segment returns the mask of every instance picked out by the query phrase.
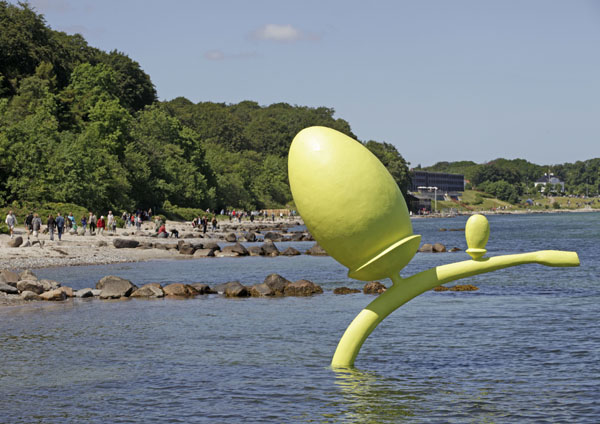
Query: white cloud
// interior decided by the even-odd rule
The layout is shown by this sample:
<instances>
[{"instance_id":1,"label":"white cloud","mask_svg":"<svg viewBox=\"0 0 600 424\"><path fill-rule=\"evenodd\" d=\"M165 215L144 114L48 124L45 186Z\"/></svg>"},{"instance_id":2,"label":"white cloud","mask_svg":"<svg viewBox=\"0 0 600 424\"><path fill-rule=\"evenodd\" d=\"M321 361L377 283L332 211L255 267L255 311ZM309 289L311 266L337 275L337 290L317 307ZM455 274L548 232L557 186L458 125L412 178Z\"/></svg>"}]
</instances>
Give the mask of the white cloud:
<instances>
[{"instance_id":1,"label":"white cloud","mask_svg":"<svg viewBox=\"0 0 600 424\"><path fill-rule=\"evenodd\" d=\"M252 38L258 40L265 40L283 42L293 42L301 40L316 40L320 38L313 34L304 33L290 24L285 25L273 24L266 24L254 31L251 35Z\"/></svg>"}]
</instances>

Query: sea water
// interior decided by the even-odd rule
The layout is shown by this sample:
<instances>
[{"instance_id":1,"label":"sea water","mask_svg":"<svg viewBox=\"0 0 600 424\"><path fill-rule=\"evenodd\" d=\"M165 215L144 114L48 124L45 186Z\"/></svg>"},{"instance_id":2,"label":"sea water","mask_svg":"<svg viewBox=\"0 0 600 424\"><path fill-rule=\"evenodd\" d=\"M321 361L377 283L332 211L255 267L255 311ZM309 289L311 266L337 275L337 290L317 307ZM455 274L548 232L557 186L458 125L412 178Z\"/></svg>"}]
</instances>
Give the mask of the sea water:
<instances>
[{"instance_id":1,"label":"sea water","mask_svg":"<svg viewBox=\"0 0 600 424\"><path fill-rule=\"evenodd\" d=\"M348 323L375 297L362 294L332 295L334 286L361 288L364 283L349 279L344 268L329 257L213 258L35 270L39 277L55 279L75 288L92 287L103 275L118 275L140 285L150 282L204 282L213 284L234 280L253 285L274 271L291 280L306 278L322 286L326 293L308 298L266 298L226 299L214 294L186 300L167 299L114 301L82 300L0 308L0 423L175 423L208 422L222 423L343 422L398 423L447 422L452 423L599 422L600 414L600 213L565 214L490 216L491 233L487 248L490 256L547 249L577 250L582 264L577 268L550 268L532 264L472 277L459 282L480 287L476 292L427 292L405 305L385 319L365 342L353 370L333 370L328 366L336 346ZM423 235L423 243L440 242L450 247L466 248L463 231L439 231L464 229L465 217L413 220L414 233ZM418 253L401 274L407 276L434 266L469 259L464 252L432 254ZM301 252L313 243L293 243Z\"/></svg>"}]
</instances>

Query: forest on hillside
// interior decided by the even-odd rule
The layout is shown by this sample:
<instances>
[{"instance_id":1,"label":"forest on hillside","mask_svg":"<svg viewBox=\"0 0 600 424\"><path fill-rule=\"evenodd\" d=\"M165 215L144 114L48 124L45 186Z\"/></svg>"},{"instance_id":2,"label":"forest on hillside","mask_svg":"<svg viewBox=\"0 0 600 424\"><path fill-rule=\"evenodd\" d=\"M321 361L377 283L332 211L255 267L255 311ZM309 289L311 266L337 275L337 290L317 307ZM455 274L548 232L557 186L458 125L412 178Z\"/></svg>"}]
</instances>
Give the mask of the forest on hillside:
<instances>
[{"instance_id":1,"label":"forest on hillside","mask_svg":"<svg viewBox=\"0 0 600 424\"><path fill-rule=\"evenodd\" d=\"M88 45L82 36L52 30L41 15L25 2L14 5L0 0L0 156L0 206L24 203L38 205L53 202L71 203L95 211L146 209L169 211L179 208L211 209L238 208L249 210L284 207L292 202L287 176L287 151L294 136L305 127L319 125L334 128L354 138L349 122L335 116L334 108L310 107L278 103L266 106L250 101L228 104L207 101L195 103L183 97L158 102L156 90L150 77L137 62L118 50L106 52ZM532 182L549 170L562 178L572 193L598 193L600 159L561 165L539 166L524 160L499 160L479 165L472 162L440 162L427 170L464 173L474 187L514 202L529 190ZM409 165L392 144L370 140L361 142L383 162L405 194L409 185Z\"/></svg>"},{"instance_id":2,"label":"forest on hillside","mask_svg":"<svg viewBox=\"0 0 600 424\"><path fill-rule=\"evenodd\" d=\"M46 202L67 202L97 210L128 210L151 207L159 210L176 207L209 209L240 208L248 210L286 206L292 200L288 182L286 157L289 144L301 129L314 125L328 126L355 138L349 123L334 116L335 110L325 107L312 108L281 103L263 106L252 101L230 104L206 102L194 103L182 97L160 103L151 79L136 62L117 50L106 52L90 46L81 35L69 35L51 29L40 14L26 4L12 5L0 0L0 180L0 205L15 202L42 204ZM370 141L365 143L388 167L402 188L406 189L408 182L408 165L392 145Z\"/></svg>"}]
</instances>

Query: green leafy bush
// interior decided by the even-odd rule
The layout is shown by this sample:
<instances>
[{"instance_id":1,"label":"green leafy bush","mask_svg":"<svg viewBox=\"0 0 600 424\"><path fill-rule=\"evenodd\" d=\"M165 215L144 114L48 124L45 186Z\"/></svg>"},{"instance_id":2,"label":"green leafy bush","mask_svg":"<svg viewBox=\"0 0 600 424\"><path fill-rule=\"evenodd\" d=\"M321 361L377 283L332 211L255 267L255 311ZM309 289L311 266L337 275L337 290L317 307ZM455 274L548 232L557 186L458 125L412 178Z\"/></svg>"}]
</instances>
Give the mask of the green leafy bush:
<instances>
[{"instance_id":1,"label":"green leafy bush","mask_svg":"<svg viewBox=\"0 0 600 424\"><path fill-rule=\"evenodd\" d=\"M163 219L178 220L191 221L195 218L199 216L206 215L205 211L199 208L185 208L174 205L172 205L169 201L165 201L161 210L164 214Z\"/></svg>"}]
</instances>

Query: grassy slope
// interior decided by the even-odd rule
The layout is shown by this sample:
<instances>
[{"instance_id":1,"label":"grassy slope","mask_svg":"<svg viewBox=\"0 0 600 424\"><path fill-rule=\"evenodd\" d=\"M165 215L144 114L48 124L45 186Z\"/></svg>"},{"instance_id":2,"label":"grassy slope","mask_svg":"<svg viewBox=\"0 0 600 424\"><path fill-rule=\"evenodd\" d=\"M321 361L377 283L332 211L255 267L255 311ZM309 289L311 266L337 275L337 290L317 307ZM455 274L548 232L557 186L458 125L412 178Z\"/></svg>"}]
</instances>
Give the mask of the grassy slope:
<instances>
[{"instance_id":1,"label":"grassy slope","mask_svg":"<svg viewBox=\"0 0 600 424\"><path fill-rule=\"evenodd\" d=\"M538 195L530 198L535 202L532 206L524 204L514 205L491 197L487 194L473 190L466 190L461 198L460 203L449 201L437 201L438 210L449 209L453 208L459 211L477 211L499 209L504 208L508 210L527 210L538 211L552 209L555 202L559 204L561 209L571 209L571 210L584 208L588 205L595 209L600 209L600 199L587 199L563 197L552 197L548 198Z\"/></svg>"}]
</instances>

